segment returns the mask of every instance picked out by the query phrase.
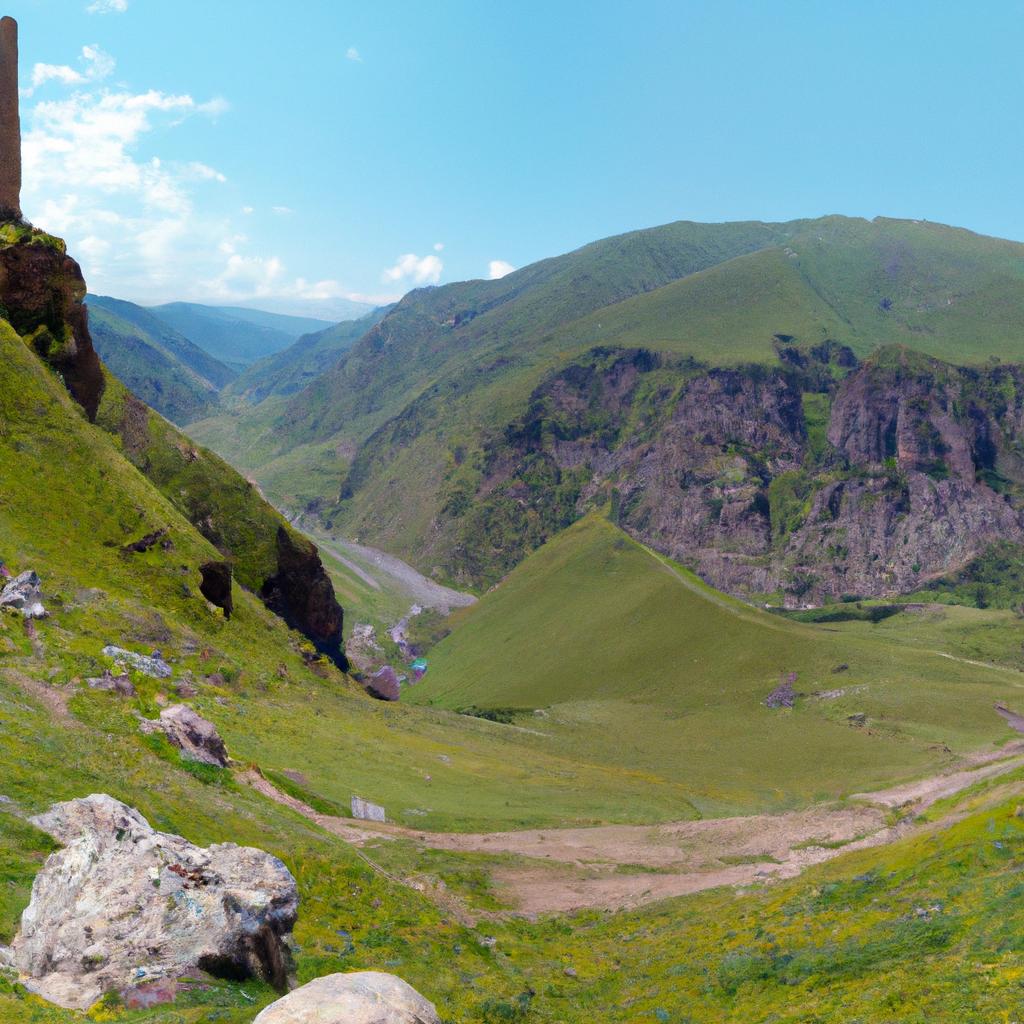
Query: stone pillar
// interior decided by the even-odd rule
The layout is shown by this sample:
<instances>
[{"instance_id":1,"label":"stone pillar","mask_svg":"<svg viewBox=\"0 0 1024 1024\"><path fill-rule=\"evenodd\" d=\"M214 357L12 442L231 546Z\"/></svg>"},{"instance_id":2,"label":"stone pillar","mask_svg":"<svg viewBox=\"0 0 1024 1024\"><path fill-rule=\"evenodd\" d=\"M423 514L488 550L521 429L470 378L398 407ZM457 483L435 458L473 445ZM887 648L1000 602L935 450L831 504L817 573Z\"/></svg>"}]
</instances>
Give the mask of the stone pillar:
<instances>
[{"instance_id":1,"label":"stone pillar","mask_svg":"<svg viewBox=\"0 0 1024 1024\"><path fill-rule=\"evenodd\" d=\"M3 17L0 21L0 219L21 219L20 195L21 187L21 141L18 84L18 24L12 17Z\"/></svg>"}]
</instances>

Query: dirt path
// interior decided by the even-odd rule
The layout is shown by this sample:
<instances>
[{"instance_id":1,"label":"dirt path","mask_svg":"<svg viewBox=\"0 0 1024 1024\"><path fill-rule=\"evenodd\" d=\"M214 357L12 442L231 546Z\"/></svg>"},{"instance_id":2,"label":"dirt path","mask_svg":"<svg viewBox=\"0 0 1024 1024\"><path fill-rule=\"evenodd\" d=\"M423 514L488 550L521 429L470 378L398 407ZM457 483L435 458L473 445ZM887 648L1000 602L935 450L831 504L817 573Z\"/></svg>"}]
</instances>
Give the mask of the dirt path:
<instances>
[{"instance_id":1,"label":"dirt path","mask_svg":"<svg viewBox=\"0 0 1024 1024\"><path fill-rule=\"evenodd\" d=\"M376 572L388 577L397 584L408 594L411 601L426 608L436 609L446 614L453 608L468 606L476 602L477 598L473 595L444 586L426 577L397 557L386 552L350 541L313 534L312 539L321 547L336 557L376 589L380 588L379 580L355 564L354 558L372 566Z\"/></svg>"},{"instance_id":2,"label":"dirt path","mask_svg":"<svg viewBox=\"0 0 1024 1024\"><path fill-rule=\"evenodd\" d=\"M968 761L973 767L878 791L856 795L846 807L824 806L782 814L687 821L644 826L619 825L480 833L434 833L392 825L325 816L281 792L253 771L240 778L268 797L286 805L358 848L390 838L408 838L425 849L513 855L518 862L493 866L491 879L512 897L517 913L531 916L590 908L617 910L722 886L740 886L792 876L845 852L889 843L917 827L912 818L939 800L1024 765L1024 741L1017 741L1000 751L976 755ZM893 808L908 812L897 824L888 824ZM360 855L380 871L373 861L360 850ZM444 894L449 910L453 898Z\"/></svg>"}]
</instances>

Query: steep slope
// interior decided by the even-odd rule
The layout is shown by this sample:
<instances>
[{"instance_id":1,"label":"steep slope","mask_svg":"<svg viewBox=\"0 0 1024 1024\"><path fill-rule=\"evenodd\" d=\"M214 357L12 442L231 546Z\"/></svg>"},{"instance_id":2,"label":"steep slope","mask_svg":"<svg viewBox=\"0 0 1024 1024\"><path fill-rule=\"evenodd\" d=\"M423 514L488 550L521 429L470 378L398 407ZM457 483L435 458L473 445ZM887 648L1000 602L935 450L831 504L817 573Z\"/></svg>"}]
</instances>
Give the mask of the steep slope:
<instances>
[{"instance_id":1,"label":"steep slope","mask_svg":"<svg viewBox=\"0 0 1024 1024\"><path fill-rule=\"evenodd\" d=\"M99 311L104 311L113 315L135 327L139 336L151 345L178 359L202 378L219 389L225 387L237 376L236 372L210 355L145 308L129 302L106 296L87 295L86 300L95 319Z\"/></svg>"},{"instance_id":2,"label":"steep slope","mask_svg":"<svg viewBox=\"0 0 1024 1024\"><path fill-rule=\"evenodd\" d=\"M148 312L190 340L212 356L238 371L263 358L288 347L304 334L324 330L332 326L331 322L302 317L295 317L239 307L219 307L183 302L177 302L149 308Z\"/></svg>"},{"instance_id":3,"label":"steep slope","mask_svg":"<svg viewBox=\"0 0 1024 1024\"><path fill-rule=\"evenodd\" d=\"M219 550L244 586L259 593L266 604L343 667L343 613L314 545L296 532L228 465L208 452L202 452L106 373L94 349L88 327L88 308L82 303L86 290L78 264L67 256L63 242L23 225L6 225L0 240L0 300L11 324L54 371L89 418L117 436L133 461Z\"/></svg>"},{"instance_id":4,"label":"steep slope","mask_svg":"<svg viewBox=\"0 0 1024 1024\"><path fill-rule=\"evenodd\" d=\"M105 363L140 399L173 422L183 424L211 413L218 406L219 396L217 386L156 341L146 331L99 304L91 302L90 331L98 352ZM211 358L196 350L207 359Z\"/></svg>"},{"instance_id":5,"label":"steep slope","mask_svg":"<svg viewBox=\"0 0 1024 1024\"><path fill-rule=\"evenodd\" d=\"M327 329L304 335L288 348L258 361L246 369L227 390L229 394L238 395L255 404L273 395L288 396L300 391L332 366L340 356L382 319L392 307L376 309L357 319L341 322Z\"/></svg>"}]
</instances>

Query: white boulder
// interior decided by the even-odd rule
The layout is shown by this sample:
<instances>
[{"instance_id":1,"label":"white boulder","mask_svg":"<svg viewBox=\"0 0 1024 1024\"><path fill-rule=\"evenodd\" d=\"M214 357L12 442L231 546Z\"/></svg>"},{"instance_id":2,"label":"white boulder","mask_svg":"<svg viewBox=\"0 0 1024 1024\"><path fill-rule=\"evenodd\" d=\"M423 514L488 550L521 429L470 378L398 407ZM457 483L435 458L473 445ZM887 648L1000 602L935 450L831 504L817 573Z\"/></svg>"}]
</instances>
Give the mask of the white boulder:
<instances>
[{"instance_id":1,"label":"white boulder","mask_svg":"<svg viewBox=\"0 0 1024 1024\"><path fill-rule=\"evenodd\" d=\"M297 885L283 862L263 851L227 843L201 848L176 835L156 832L137 811L105 794L95 795L59 804L31 821L65 847L49 857L34 881L30 903L11 947L11 958L21 981L29 990L65 1008L85 1009L111 989L124 994L201 970L229 977L257 976L285 989L291 969L289 936L298 912Z\"/></svg>"},{"instance_id":2,"label":"white boulder","mask_svg":"<svg viewBox=\"0 0 1024 1024\"><path fill-rule=\"evenodd\" d=\"M294 991L264 1009L255 1019L253 1024L441 1024L434 1006L408 984L396 976L381 972L365 971L321 977Z\"/></svg>"}]
</instances>

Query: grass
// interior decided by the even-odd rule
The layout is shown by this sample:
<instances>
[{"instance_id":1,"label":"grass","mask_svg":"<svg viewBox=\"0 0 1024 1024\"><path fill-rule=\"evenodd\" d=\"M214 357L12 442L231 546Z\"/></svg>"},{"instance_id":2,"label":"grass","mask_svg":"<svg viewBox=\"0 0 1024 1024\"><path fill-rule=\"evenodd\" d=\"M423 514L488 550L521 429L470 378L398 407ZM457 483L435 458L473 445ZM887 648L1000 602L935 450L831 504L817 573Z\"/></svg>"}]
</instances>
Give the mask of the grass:
<instances>
[{"instance_id":1,"label":"grass","mask_svg":"<svg viewBox=\"0 0 1024 1024\"><path fill-rule=\"evenodd\" d=\"M592 514L533 554L479 604L455 614L453 632L429 653L430 672L404 699L435 707L494 711L507 719L511 708L527 714L513 721L543 735L532 743L587 761L606 763L680 785L688 803L707 815L793 806L878 786L885 780L930 771L949 761L942 744L959 753L999 742L1009 734L991 706L996 699L1013 702L1023 679L1016 671L994 669L989 673L935 653L940 647L875 631L908 616L897 616L875 626L860 622L817 627L774 617L716 593L685 571L639 545L602 518ZM782 675L796 672L798 693L844 688L844 694L831 701L799 700L794 711L770 710L763 703ZM845 716L858 712L869 715L870 729L850 728ZM512 726L494 725L510 735L530 736Z\"/></svg>"}]
</instances>

